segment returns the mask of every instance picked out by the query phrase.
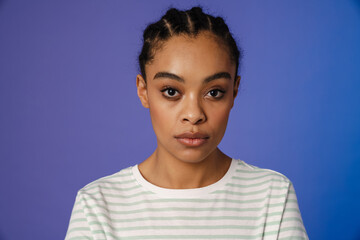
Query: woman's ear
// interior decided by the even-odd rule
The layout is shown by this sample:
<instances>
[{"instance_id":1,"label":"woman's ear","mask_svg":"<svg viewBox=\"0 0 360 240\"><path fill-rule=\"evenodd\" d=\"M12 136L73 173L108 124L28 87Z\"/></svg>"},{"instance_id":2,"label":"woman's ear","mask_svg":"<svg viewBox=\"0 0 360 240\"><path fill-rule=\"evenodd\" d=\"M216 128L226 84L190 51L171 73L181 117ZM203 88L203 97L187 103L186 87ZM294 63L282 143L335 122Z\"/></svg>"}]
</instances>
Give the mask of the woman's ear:
<instances>
[{"instance_id":1,"label":"woman's ear","mask_svg":"<svg viewBox=\"0 0 360 240\"><path fill-rule=\"evenodd\" d=\"M138 96L142 104L145 108L149 108L148 96L147 91L147 87L145 79L141 76L143 75L138 74L136 79L137 91Z\"/></svg>"},{"instance_id":2,"label":"woman's ear","mask_svg":"<svg viewBox=\"0 0 360 240\"><path fill-rule=\"evenodd\" d=\"M232 107L234 104L235 98L237 97L239 86L241 78L240 76L237 76L234 83L233 99Z\"/></svg>"},{"instance_id":3,"label":"woman's ear","mask_svg":"<svg viewBox=\"0 0 360 240\"><path fill-rule=\"evenodd\" d=\"M237 76L234 84L234 99L235 99L238 93L238 90L241 78L240 76Z\"/></svg>"}]
</instances>

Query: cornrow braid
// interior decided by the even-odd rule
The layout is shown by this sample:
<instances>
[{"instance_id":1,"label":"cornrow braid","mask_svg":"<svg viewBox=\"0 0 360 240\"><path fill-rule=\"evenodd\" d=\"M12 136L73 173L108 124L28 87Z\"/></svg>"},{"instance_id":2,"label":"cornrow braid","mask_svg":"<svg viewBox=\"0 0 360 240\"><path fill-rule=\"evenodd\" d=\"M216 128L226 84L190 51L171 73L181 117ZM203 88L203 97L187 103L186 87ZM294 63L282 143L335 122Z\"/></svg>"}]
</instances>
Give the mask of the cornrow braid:
<instances>
[{"instance_id":1,"label":"cornrow braid","mask_svg":"<svg viewBox=\"0 0 360 240\"><path fill-rule=\"evenodd\" d=\"M164 42L173 36L176 36L182 34L188 35L195 38L200 32L209 31L218 37L228 48L231 59L236 65L236 77L238 74L239 63L242 57L241 51L238 47L227 25L221 17L214 17L203 12L202 7L194 7L189 10L183 11L173 8L169 9L163 17L158 21L147 26L143 34L143 46L138 59L141 73L146 81L145 65L149 63L153 60L156 51L159 50Z\"/></svg>"}]
</instances>

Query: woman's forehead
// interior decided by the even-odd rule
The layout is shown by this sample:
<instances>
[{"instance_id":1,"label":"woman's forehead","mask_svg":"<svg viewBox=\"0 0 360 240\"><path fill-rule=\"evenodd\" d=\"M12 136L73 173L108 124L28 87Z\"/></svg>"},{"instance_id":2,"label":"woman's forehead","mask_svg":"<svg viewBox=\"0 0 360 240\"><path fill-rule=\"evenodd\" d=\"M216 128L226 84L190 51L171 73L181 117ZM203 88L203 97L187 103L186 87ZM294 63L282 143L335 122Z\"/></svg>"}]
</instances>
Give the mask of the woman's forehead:
<instances>
[{"instance_id":1,"label":"woman's forehead","mask_svg":"<svg viewBox=\"0 0 360 240\"><path fill-rule=\"evenodd\" d=\"M156 51L153 61L146 66L147 75L154 75L157 71L175 72L185 74L187 73L194 74L194 72L204 72L209 75L209 72L224 72L228 71L235 72L235 63L233 63L225 45L219 43L213 36L209 36L209 34L200 34L196 37L182 36L184 35L175 36L166 41L160 49Z\"/></svg>"}]
</instances>

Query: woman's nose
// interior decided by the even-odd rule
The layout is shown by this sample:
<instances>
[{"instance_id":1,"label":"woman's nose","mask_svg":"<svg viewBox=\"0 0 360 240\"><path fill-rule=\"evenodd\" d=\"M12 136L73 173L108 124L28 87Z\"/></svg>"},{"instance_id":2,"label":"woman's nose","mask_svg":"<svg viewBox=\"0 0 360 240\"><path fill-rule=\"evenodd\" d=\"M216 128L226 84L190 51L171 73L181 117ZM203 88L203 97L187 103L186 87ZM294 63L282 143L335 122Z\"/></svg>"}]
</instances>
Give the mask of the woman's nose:
<instances>
[{"instance_id":1,"label":"woman's nose","mask_svg":"<svg viewBox=\"0 0 360 240\"><path fill-rule=\"evenodd\" d=\"M182 112L182 116L181 118L184 123L188 122L192 124L198 124L202 123L206 121L206 116L201 105L200 101L195 98L191 98L186 101L185 102Z\"/></svg>"}]
</instances>

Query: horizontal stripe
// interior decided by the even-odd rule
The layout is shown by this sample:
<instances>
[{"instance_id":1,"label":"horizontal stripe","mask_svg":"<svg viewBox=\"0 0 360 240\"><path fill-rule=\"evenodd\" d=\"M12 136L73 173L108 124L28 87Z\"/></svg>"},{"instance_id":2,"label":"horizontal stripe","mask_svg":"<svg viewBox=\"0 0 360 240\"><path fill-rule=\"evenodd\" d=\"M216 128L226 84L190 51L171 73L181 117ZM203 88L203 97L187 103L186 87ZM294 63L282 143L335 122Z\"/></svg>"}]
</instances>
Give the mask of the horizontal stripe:
<instances>
[{"instance_id":1,"label":"horizontal stripe","mask_svg":"<svg viewBox=\"0 0 360 240\"><path fill-rule=\"evenodd\" d=\"M77 218L73 219L70 221L70 224L78 222L85 222L88 220L85 218L78 218L76 219Z\"/></svg>"},{"instance_id":2,"label":"horizontal stripe","mask_svg":"<svg viewBox=\"0 0 360 240\"><path fill-rule=\"evenodd\" d=\"M270 207L270 204L262 207L256 208L235 208L223 207L203 208L195 207L191 208L179 207L167 207L151 208L149 207L141 209L131 210L121 211L115 210L111 210L112 215L113 214L131 214L149 212L170 212L174 211L181 212L185 211L188 212L203 212L210 211L215 212L219 211L226 212L249 212L249 211L253 212L257 212ZM107 208L103 206L97 204L92 206L87 206L87 208L91 209L102 208L106 210ZM276 204L276 205L272 207L282 206L280 205ZM286 210L291 212L291 209Z\"/></svg>"},{"instance_id":3,"label":"horizontal stripe","mask_svg":"<svg viewBox=\"0 0 360 240\"><path fill-rule=\"evenodd\" d=\"M233 176L232 179L237 180L249 181L250 180L255 180L271 176L275 176L274 175L273 173L266 173L266 174L258 176L247 177L241 176L242 177L238 176Z\"/></svg>"},{"instance_id":4,"label":"horizontal stripe","mask_svg":"<svg viewBox=\"0 0 360 240\"><path fill-rule=\"evenodd\" d=\"M286 187L279 187L271 186L271 187L258 190L250 192L237 192L226 190L217 190L211 193L212 194L220 194L224 193L228 194L246 196L259 194L267 192L270 190L285 190L288 188ZM154 193L147 191L149 192L140 192L132 194L127 195L121 194L113 194L102 192L98 192L97 194L102 196L118 198L131 198L146 194L154 194ZM273 197L273 196L274 195L270 196Z\"/></svg>"},{"instance_id":5,"label":"horizontal stripe","mask_svg":"<svg viewBox=\"0 0 360 240\"><path fill-rule=\"evenodd\" d=\"M76 227L75 228L71 228L68 230L68 234L69 233L76 231L88 231L91 229L87 227Z\"/></svg>"},{"instance_id":6,"label":"horizontal stripe","mask_svg":"<svg viewBox=\"0 0 360 240\"><path fill-rule=\"evenodd\" d=\"M137 183L136 179L130 178L132 179L124 180L118 179L115 181L102 180L98 180L94 182L87 185L87 186L83 188L87 190L89 189L89 186L96 185L102 185L106 184L113 185L119 185L132 184L137 185Z\"/></svg>"},{"instance_id":7,"label":"horizontal stripe","mask_svg":"<svg viewBox=\"0 0 360 240\"><path fill-rule=\"evenodd\" d=\"M91 222L88 224L96 225L100 225L105 226L111 228L115 231L134 231L150 229L155 230L163 229L172 230L180 230L178 229L187 230L192 230L196 229L197 230L222 229L256 229L260 227L249 226L233 225L226 225L218 226L210 225L206 225L200 226L202 225L196 226L191 225L189 226L185 225L171 226L164 225L160 226L144 226L130 227L114 228L106 223L102 222L103 223L95 222ZM259 226L262 227L264 226Z\"/></svg>"},{"instance_id":8,"label":"horizontal stripe","mask_svg":"<svg viewBox=\"0 0 360 240\"><path fill-rule=\"evenodd\" d=\"M252 211L260 211L266 208L269 209L271 208L283 206L283 203L275 203L273 204L267 204L261 207L255 208L244 207L242 208L223 208L225 207L219 208L214 207L208 208L202 208L196 207L192 208L174 207L170 207L164 208L166 207L153 208L145 207L147 208L132 210L124 211L120 211L112 209L110 209L112 214L131 214L143 212L157 212L170 211L168 212L175 211L188 211L192 212L205 211L229 211L238 212L245 211L243 212ZM94 205L89 205L88 204L87 209L95 209L100 208L106 210L108 210L108 205L104 206L99 204L92 204Z\"/></svg>"},{"instance_id":9,"label":"horizontal stripe","mask_svg":"<svg viewBox=\"0 0 360 240\"><path fill-rule=\"evenodd\" d=\"M148 235L128 236L124 236L124 238L129 239L255 239L264 236L274 235L278 233L274 231L275 232L267 232L254 235L213 235L215 234L209 235L179 235L181 234L173 235ZM114 237L114 235L110 232L106 232L102 230L98 230L100 231L94 231L93 233L109 234L110 236Z\"/></svg>"},{"instance_id":10,"label":"horizontal stripe","mask_svg":"<svg viewBox=\"0 0 360 240\"><path fill-rule=\"evenodd\" d=\"M133 198L139 196L151 194L155 194L153 193L148 191L148 192L143 191L141 192L135 193L127 195L116 194L104 193L99 192L95 194L97 194L101 196L117 198Z\"/></svg>"},{"instance_id":11,"label":"horizontal stripe","mask_svg":"<svg viewBox=\"0 0 360 240\"><path fill-rule=\"evenodd\" d=\"M268 173L276 177L283 179L284 181L288 181L283 175L278 173L271 170L258 168L254 169L250 169L240 168L241 169L236 169L236 172L239 173L246 173L253 174L264 173Z\"/></svg>"},{"instance_id":12,"label":"horizontal stripe","mask_svg":"<svg viewBox=\"0 0 360 240\"><path fill-rule=\"evenodd\" d=\"M227 183L226 186L242 188L247 188L259 186L266 185L264 184L269 184L273 182L283 182L282 180L278 179L273 179L269 180L263 181L259 183L245 184L239 184Z\"/></svg>"},{"instance_id":13,"label":"horizontal stripe","mask_svg":"<svg viewBox=\"0 0 360 240\"><path fill-rule=\"evenodd\" d=\"M80 210L76 210L72 212L72 215L77 215L75 214L83 213L83 211L81 208Z\"/></svg>"},{"instance_id":14,"label":"horizontal stripe","mask_svg":"<svg viewBox=\"0 0 360 240\"><path fill-rule=\"evenodd\" d=\"M93 238L92 237L82 236L77 236L75 237L70 237L69 240L93 240Z\"/></svg>"},{"instance_id":15,"label":"horizontal stripe","mask_svg":"<svg viewBox=\"0 0 360 240\"><path fill-rule=\"evenodd\" d=\"M115 219L115 218L103 213L86 213L85 216L90 217L97 217L95 218L103 217L113 222L128 222L139 221L154 220L158 219L159 220L167 220L176 219L176 218L180 220L217 220L221 219L242 220L258 220L264 217L280 216L284 214L283 213L282 210L278 212L264 213L259 216L235 216L237 217L231 216L215 216L193 217L182 216L170 217L155 217L137 218Z\"/></svg>"},{"instance_id":16,"label":"horizontal stripe","mask_svg":"<svg viewBox=\"0 0 360 240\"><path fill-rule=\"evenodd\" d=\"M146 199L132 202L116 202L108 201L105 203L109 206L131 206L144 204L149 203L222 203L226 203L243 204L252 203L265 202L264 198L251 199L247 200L229 199L197 199L187 198L183 199L175 198L166 198L164 199L154 199L150 200ZM91 198L83 197L83 199L79 200L80 201L76 203L76 205L81 203L85 201L86 202L90 200L101 201L104 199L100 198ZM288 202L290 201L289 199Z\"/></svg>"},{"instance_id":17,"label":"horizontal stripe","mask_svg":"<svg viewBox=\"0 0 360 240\"><path fill-rule=\"evenodd\" d=\"M289 237L279 237L278 240L306 240L309 239L303 236L291 236Z\"/></svg>"},{"instance_id":18,"label":"horizontal stripe","mask_svg":"<svg viewBox=\"0 0 360 240\"><path fill-rule=\"evenodd\" d=\"M105 179L117 178L128 177L132 177L132 175L131 168L126 168L128 169L124 169L121 171L112 175L111 175L107 178ZM125 172L123 173L120 172Z\"/></svg>"},{"instance_id":19,"label":"horizontal stripe","mask_svg":"<svg viewBox=\"0 0 360 240\"><path fill-rule=\"evenodd\" d=\"M190 199L188 198L184 199L172 198L174 199L168 198L164 199L156 199L150 200L146 199L133 202L115 202L107 201L106 204L108 206L135 206L137 205L153 203L153 204L160 203L220 203L220 202L224 203L243 204L249 204L263 202L265 201L264 198L251 199L247 200L227 199L214 199L216 200L208 199ZM75 203L74 207L75 206L82 204L83 202L87 202L90 200L98 201L102 201L102 198L89 198L83 197L82 199ZM297 199L288 199L287 202L290 203L297 203ZM91 204L90 207L92 206Z\"/></svg>"},{"instance_id":20,"label":"horizontal stripe","mask_svg":"<svg viewBox=\"0 0 360 240\"><path fill-rule=\"evenodd\" d=\"M273 187L266 188L259 190L248 192L237 192L226 190L217 190L211 194L221 194L225 193L226 194L237 195L246 196L259 194L264 193L270 191L274 189L275 190L284 190L288 188L286 187L275 187L271 186ZM285 196L288 194L283 194L280 196ZM278 196L276 195L272 195L269 197Z\"/></svg>"},{"instance_id":21,"label":"horizontal stripe","mask_svg":"<svg viewBox=\"0 0 360 240\"><path fill-rule=\"evenodd\" d=\"M192 230L205 229L203 230L219 229L217 230L226 229L239 229L256 230L260 228L264 228L264 224L258 224L257 226L235 225L161 225L147 226L125 227L118 227L116 228L112 226L105 222L103 222L93 221L88 223L91 225L99 225L107 227L115 231L134 231L150 229L158 229L179 230L177 229L188 230L186 229ZM280 221L273 221L275 222L270 222L266 223L266 226L278 225Z\"/></svg>"},{"instance_id":22,"label":"horizontal stripe","mask_svg":"<svg viewBox=\"0 0 360 240\"><path fill-rule=\"evenodd\" d=\"M293 231L295 230L301 232L306 233L305 229L298 227L285 227L280 229L280 234L284 233L282 232Z\"/></svg>"},{"instance_id":23,"label":"horizontal stripe","mask_svg":"<svg viewBox=\"0 0 360 240\"><path fill-rule=\"evenodd\" d=\"M122 191L128 191L140 188L142 187L139 185L133 185L135 186L127 187L120 187L110 186L112 187L106 186L95 186L88 188L87 187L87 191L91 190L102 189L112 190L113 192L113 190Z\"/></svg>"}]
</instances>

